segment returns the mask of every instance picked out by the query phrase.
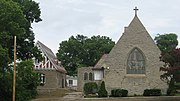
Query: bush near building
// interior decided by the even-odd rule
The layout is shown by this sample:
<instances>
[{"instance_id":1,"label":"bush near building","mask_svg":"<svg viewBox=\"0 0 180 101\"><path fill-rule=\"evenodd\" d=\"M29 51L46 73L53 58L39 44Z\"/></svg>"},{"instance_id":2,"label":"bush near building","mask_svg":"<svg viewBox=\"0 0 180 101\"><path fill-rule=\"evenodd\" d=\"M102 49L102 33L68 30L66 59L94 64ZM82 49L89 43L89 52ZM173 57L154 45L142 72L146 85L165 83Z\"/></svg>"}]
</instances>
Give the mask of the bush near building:
<instances>
[{"instance_id":1,"label":"bush near building","mask_svg":"<svg viewBox=\"0 0 180 101\"><path fill-rule=\"evenodd\" d=\"M144 96L160 96L161 94L161 90L159 89L145 89L143 95Z\"/></svg>"},{"instance_id":2,"label":"bush near building","mask_svg":"<svg viewBox=\"0 0 180 101\"><path fill-rule=\"evenodd\" d=\"M105 83L106 82L102 81L100 88L98 92L98 96L101 97L107 97L108 95L107 90L105 88Z\"/></svg>"},{"instance_id":3,"label":"bush near building","mask_svg":"<svg viewBox=\"0 0 180 101\"><path fill-rule=\"evenodd\" d=\"M111 90L111 96L114 97L127 97L128 93L128 90L122 89L115 89Z\"/></svg>"},{"instance_id":4,"label":"bush near building","mask_svg":"<svg viewBox=\"0 0 180 101\"><path fill-rule=\"evenodd\" d=\"M96 83L97 82L87 82L89 83L85 83L83 88L84 92L85 95L92 94L93 94L97 93L98 89L98 87Z\"/></svg>"}]
</instances>

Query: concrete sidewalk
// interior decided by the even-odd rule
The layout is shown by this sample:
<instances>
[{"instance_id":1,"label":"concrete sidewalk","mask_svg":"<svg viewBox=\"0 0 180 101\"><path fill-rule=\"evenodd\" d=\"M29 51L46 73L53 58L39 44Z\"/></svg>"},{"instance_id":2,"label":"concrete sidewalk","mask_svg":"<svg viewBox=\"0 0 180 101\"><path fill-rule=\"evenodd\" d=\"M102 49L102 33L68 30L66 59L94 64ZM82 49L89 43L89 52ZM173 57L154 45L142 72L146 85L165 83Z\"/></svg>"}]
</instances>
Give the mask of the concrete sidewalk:
<instances>
[{"instance_id":1,"label":"concrete sidewalk","mask_svg":"<svg viewBox=\"0 0 180 101\"><path fill-rule=\"evenodd\" d=\"M71 92L73 93L69 93L65 96L62 98L66 101L74 101L78 99L81 99L83 97L82 94L83 96L82 92Z\"/></svg>"},{"instance_id":2,"label":"concrete sidewalk","mask_svg":"<svg viewBox=\"0 0 180 101\"><path fill-rule=\"evenodd\" d=\"M71 93L67 93L67 95L63 97L58 97L46 98L42 98L34 99L31 101L78 101L83 98L82 96L82 92L73 92Z\"/></svg>"},{"instance_id":3,"label":"concrete sidewalk","mask_svg":"<svg viewBox=\"0 0 180 101\"><path fill-rule=\"evenodd\" d=\"M145 97L141 96L143 97L119 97L115 98L117 97L103 98L83 98L76 101L180 101L180 96L157 96Z\"/></svg>"}]
</instances>

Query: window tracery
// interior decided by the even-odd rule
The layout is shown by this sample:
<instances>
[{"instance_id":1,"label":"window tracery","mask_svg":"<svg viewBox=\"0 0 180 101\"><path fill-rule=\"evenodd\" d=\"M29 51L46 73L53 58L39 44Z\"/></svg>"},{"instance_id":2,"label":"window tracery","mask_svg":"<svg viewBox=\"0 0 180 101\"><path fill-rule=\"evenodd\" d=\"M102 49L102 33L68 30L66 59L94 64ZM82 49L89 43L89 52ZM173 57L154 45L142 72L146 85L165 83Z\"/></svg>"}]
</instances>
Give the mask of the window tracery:
<instances>
[{"instance_id":1,"label":"window tracery","mask_svg":"<svg viewBox=\"0 0 180 101\"><path fill-rule=\"evenodd\" d=\"M145 74L145 58L142 53L138 48L134 48L129 55L127 62L127 74Z\"/></svg>"}]
</instances>

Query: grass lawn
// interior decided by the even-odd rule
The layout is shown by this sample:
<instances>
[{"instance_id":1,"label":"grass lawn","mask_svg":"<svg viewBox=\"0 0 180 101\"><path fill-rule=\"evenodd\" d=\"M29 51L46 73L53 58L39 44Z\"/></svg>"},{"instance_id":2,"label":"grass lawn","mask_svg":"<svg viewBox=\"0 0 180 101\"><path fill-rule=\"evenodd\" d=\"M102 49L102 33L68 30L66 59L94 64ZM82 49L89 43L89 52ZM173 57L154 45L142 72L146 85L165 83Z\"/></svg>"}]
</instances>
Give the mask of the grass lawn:
<instances>
[{"instance_id":1,"label":"grass lawn","mask_svg":"<svg viewBox=\"0 0 180 101\"><path fill-rule=\"evenodd\" d=\"M91 94L84 96L84 98L97 98L99 97L95 94Z\"/></svg>"},{"instance_id":2,"label":"grass lawn","mask_svg":"<svg viewBox=\"0 0 180 101\"><path fill-rule=\"evenodd\" d=\"M176 93L175 96L180 96L180 93Z\"/></svg>"},{"instance_id":3,"label":"grass lawn","mask_svg":"<svg viewBox=\"0 0 180 101\"><path fill-rule=\"evenodd\" d=\"M178 83L175 83L176 88L178 92L178 93L175 94L175 96L180 96L180 82L176 82Z\"/></svg>"},{"instance_id":4,"label":"grass lawn","mask_svg":"<svg viewBox=\"0 0 180 101\"><path fill-rule=\"evenodd\" d=\"M62 97L66 95L68 93L73 92L73 90L67 89L57 89L56 91L52 91L47 93L42 93L36 96L36 98L43 98L56 97Z\"/></svg>"}]
</instances>

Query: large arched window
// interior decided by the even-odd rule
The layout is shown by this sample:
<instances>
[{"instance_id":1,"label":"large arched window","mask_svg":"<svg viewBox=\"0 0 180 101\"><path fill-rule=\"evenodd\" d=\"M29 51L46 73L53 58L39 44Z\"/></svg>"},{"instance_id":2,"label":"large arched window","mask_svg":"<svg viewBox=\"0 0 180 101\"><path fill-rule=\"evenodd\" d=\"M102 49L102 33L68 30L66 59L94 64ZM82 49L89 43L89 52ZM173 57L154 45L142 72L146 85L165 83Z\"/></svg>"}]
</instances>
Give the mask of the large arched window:
<instances>
[{"instance_id":1,"label":"large arched window","mask_svg":"<svg viewBox=\"0 0 180 101\"><path fill-rule=\"evenodd\" d=\"M93 78L93 73L89 73L89 80L91 80L92 82Z\"/></svg>"},{"instance_id":2,"label":"large arched window","mask_svg":"<svg viewBox=\"0 0 180 101\"><path fill-rule=\"evenodd\" d=\"M138 48L134 48L131 52L128 57L127 64L127 74L145 74L145 58L142 53Z\"/></svg>"},{"instance_id":3,"label":"large arched window","mask_svg":"<svg viewBox=\"0 0 180 101\"><path fill-rule=\"evenodd\" d=\"M84 73L84 80L88 80L88 73Z\"/></svg>"}]
</instances>

